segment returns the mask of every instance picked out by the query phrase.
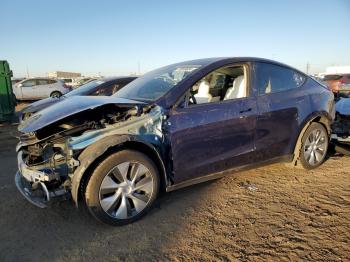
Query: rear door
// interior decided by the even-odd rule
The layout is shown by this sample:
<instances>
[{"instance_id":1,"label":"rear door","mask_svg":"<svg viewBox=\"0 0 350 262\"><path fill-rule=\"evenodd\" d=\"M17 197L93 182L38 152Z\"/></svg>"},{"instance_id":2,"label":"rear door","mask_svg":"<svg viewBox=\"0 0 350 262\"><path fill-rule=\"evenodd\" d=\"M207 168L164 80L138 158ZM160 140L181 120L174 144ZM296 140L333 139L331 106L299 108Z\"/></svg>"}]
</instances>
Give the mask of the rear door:
<instances>
[{"instance_id":1,"label":"rear door","mask_svg":"<svg viewBox=\"0 0 350 262\"><path fill-rule=\"evenodd\" d=\"M307 111L310 106L309 96L306 91L302 87L306 79L304 75L290 68L268 63L255 63L254 70L254 84L258 93L257 102L259 114L257 118L256 139L256 161L263 161L292 154L294 149L294 144L299 133L299 121L301 112Z\"/></svg>"},{"instance_id":2,"label":"rear door","mask_svg":"<svg viewBox=\"0 0 350 262\"><path fill-rule=\"evenodd\" d=\"M48 79L38 79L37 82L38 82L38 86L36 88L36 94L37 98L45 98L49 96L52 90L51 90L52 85L50 84Z\"/></svg>"},{"instance_id":3,"label":"rear door","mask_svg":"<svg viewBox=\"0 0 350 262\"><path fill-rule=\"evenodd\" d=\"M172 161L173 159L174 182L177 183L222 171L237 166L241 166L251 162L254 150L254 139L256 123L257 106L255 97L247 95L243 97L200 104L181 106L171 110L167 123L167 130L171 145Z\"/></svg>"}]
</instances>

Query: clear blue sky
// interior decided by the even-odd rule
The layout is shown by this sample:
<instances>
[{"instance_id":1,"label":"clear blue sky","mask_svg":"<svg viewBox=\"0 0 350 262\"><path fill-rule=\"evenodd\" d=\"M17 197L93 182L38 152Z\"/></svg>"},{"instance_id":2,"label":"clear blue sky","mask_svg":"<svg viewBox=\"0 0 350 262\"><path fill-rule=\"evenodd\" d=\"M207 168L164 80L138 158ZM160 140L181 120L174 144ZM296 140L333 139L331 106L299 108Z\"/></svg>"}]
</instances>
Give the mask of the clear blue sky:
<instances>
[{"instance_id":1,"label":"clear blue sky","mask_svg":"<svg viewBox=\"0 0 350 262\"><path fill-rule=\"evenodd\" d=\"M270 58L289 64L305 71L306 63L310 63L312 72L324 70L328 65L350 65L350 0L266 1L261 0L229 1L196 1L136 0L120 1L92 1L64 0L56 1L40 0L24 1L13 0L1 2L0 60L5 59L9 61L16 77L25 76L27 67L31 76L44 75L48 72L57 70L76 71L86 74L119 75L138 71L138 62L143 72L174 62L197 58L221 56L254 56Z\"/></svg>"}]
</instances>

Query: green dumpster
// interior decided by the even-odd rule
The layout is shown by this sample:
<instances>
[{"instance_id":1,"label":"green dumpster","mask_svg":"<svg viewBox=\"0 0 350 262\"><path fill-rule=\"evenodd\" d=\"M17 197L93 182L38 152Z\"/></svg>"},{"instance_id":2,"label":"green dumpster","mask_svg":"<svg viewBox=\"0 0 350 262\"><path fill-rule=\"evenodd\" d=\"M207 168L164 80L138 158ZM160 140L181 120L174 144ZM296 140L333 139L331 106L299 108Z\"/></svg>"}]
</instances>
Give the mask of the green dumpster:
<instances>
[{"instance_id":1,"label":"green dumpster","mask_svg":"<svg viewBox=\"0 0 350 262\"><path fill-rule=\"evenodd\" d=\"M10 121L13 117L15 110L15 102L13 93L12 88L11 79L12 75L12 71L10 70L9 65L7 61L1 61L0 59L0 122L6 121Z\"/></svg>"}]
</instances>

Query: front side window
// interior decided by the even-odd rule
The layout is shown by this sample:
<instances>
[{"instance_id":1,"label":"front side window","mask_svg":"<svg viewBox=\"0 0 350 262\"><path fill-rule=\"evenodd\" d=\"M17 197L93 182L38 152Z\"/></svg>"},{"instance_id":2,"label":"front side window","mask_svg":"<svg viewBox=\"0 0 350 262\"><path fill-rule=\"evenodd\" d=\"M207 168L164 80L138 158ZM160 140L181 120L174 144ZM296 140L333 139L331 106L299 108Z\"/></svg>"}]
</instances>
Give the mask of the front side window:
<instances>
[{"instance_id":1,"label":"front side window","mask_svg":"<svg viewBox=\"0 0 350 262\"><path fill-rule=\"evenodd\" d=\"M194 65L181 63L177 64L168 66L152 71L137 79L133 81L120 90L113 95L117 97L135 100L144 101L155 101L161 97L180 82L187 78L188 76L196 70L202 66L200 65Z\"/></svg>"},{"instance_id":2,"label":"front side window","mask_svg":"<svg viewBox=\"0 0 350 262\"><path fill-rule=\"evenodd\" d=\"M298 88L304 84L306 77L295 70L280 66L267 63L256 63L256 84L260 95L279 92L288 90Z\"/></svg>"},{"instance_id":3,"label":"front side window","mask_svg":"<svg viewBox=\"0 0 350 262\"><path fill-rule=\"evenodd\" d=\"M31 80L24 81L22 84L23 87L31 87L36 85L36 80L35 79L31 79Z\"/></svg>"},{"instance_id":4,"label":"front side window","mask_svg":"<svg viewBox=\"0 0 350 262\"><path fill-rule=\"evenodd\" d=\"M228 66L220 68L210 73L197 82L195 85L193 85L190 91L188 102L189 106L200 104L210 103L247 97L247 78L246 71L244 66Z\"/></svg>"}]
</instances>

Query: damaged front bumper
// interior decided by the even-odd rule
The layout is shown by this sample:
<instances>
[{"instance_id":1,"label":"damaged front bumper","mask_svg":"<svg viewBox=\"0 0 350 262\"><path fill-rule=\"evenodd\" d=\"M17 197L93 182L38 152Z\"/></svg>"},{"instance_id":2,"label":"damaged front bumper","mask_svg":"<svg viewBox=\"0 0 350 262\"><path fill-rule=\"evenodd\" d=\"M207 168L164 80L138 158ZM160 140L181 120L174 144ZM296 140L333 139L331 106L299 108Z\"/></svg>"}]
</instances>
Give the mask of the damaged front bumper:
<instances>
[{"instance_id":1,"label":"damaged front bumper","mask_svg":"<svg viewBox=\"0 0 350 262\"><path fill-rule=\"evenodd\" d=\"M38 207L43 208L47 207L50 201L51 200L66 197L68 193L66 189L53 189L49 190L46 183L58 178L55 174L48 169L37 169L27 166L23 157L22 151L19 151L17 156L18 164L18 170L15 176L15 183L17 187L20 192L29 202Z\"/></svg>"},{"instance_id":2,"label":"damaged front bumper","mask_svg":"<svg viewBox=\"0 0 350 262\"><path fill-rule=\"evenodd\" d=\"M15 176L15 183L17 188L22 195L32 204L38 207L42 208L46 208L47 204L50 199L49 197L49 193L46 187L42 187L43 183L39 182L38 183L42 189L43 195L37 195L36 192L39 189L33 190L32 184L25 179L20 172L18 170Z\"/></svg>"}]
</instances>

